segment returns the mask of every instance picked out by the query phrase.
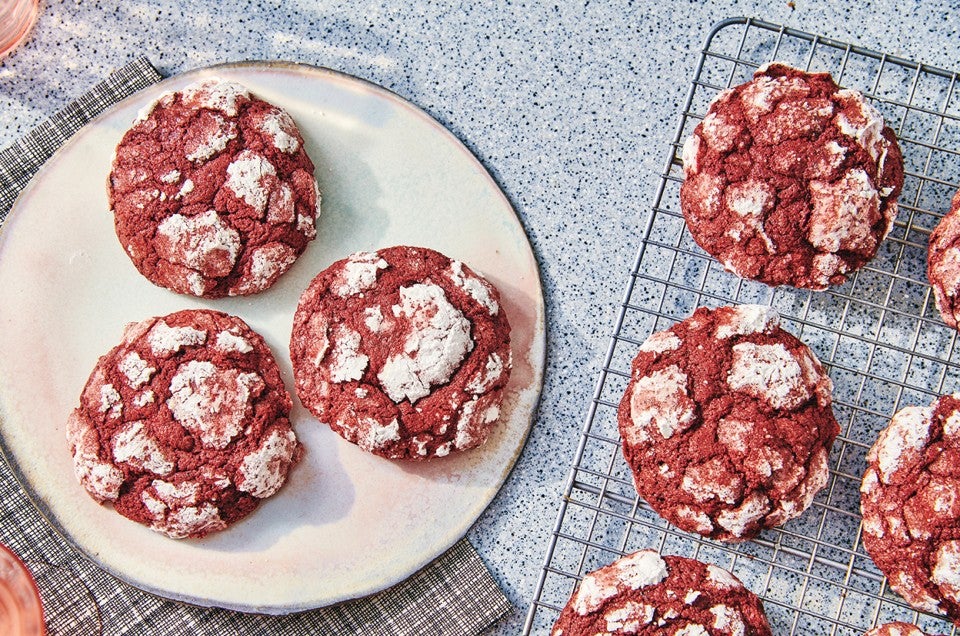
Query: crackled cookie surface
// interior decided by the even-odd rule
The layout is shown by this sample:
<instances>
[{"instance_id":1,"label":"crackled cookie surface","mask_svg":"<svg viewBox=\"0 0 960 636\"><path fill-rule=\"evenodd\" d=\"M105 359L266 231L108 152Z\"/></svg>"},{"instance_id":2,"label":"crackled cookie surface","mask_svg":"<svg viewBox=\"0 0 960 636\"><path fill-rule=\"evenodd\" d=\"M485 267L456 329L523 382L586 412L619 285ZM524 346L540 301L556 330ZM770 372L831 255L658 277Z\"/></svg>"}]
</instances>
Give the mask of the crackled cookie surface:
<instances>
[{"instance_id":1,"label":"crackled cookie surface","mask_svg":"<svg viewBox=\"0 0 960 636\"><path fill-rule=\"evenodd\" d=\"M668 635L675 636L764 636L772 634L760 600L727 570L691 559L677 556L662 556L651 550L641 550L585 575L552 629L551 636L583 636L633 634L640 636Z\"/></svg>"},{"instance_id":2,"label":"crackled cookie surface","mask_svg":"<svg viewBox=\"0 0 960 636\"><path fill-rule=\"evenodd\" d=\"M902 157L894 134L876 110L856 91L840 89L827 73L810 74L777 63L758 69L751 81L720 93L683 147L684 182L680 193L683 215L695 241L736 275L770 284L819 289L844 282L846 275L873 258L896 218L896 200L903 184Z\"/></svg>"},{"instance_id":3,"label":"crackled cookie surface","mask_svg":"<svg viewBox=\"0 0 960 636\"><path fill-rule=\"evenodd\" d=\"M199 537L224 529L252 512L261 500L277 492L303 453L288 420L292 402L280 377L279 370L264 340L239 319L216 311L187 310L129 325L121 342L98 361L67 424L67 436L77 478L90 495L99 502L110 502L119 513L174 538Z\"/></svg>"},{"instance_id":4,"label":"crackled cookie surface","mask_svg":"<svg viewBox=\"0 0 960 636\"><path fill-rule=\"evenodd\" d=\"M861 486L861 504L864 547L877 566L887 576L891 588L917 609L945 614L960 625L960 395L945 395L927 407L909 406L897 412L868 453L866 469Z\"/></svg>"},{"instance_id":5,"label":"crackled cookie surface","mask_svg":"<svg viewBox=\"0 0 960 636\"><path fill-rule=\"evenodd\" d=\"M315 416L346 439L371 452L393 459L420 459L443 456L483 444L499 416L504 388L511 372L510 327L495 287L461 262L425 248L400 246L353 254L320 272L301 296L295 315L290 347L298 397Z\"/></svg>"},{"instance_id":6,"label":"crackled cookie surface","mask_svg":"<svg viewBox=\"0 0 960 636\"><path fill-rule=\"evenodd\" d=\"M940 221L931 234L928 244L927 276L933 290L937 307L944 321L953 328L957 328L960 315L960 191L953 198L948 212Z\"/></svg>"},{"instance_id":7,"label":"crackled cookie surface","mask_svg":"<svg viewBox=\"0 0 960 636\"><path fill-rule=\"evenodd\" d=\"M646 339L633 361L631 376L617 412L624 456L633 473L637 490L658 514L682 529L718 539L737 541L751 538L765 528L777 526L802 513L828 481L828 454L839 429L831 408L832 383L809 348L780 327L777 311L765 306L743 305L712 310L700 308L689 318Z\"/></svg>"},{"instance_id":8,"label":"crackled cookie surface","mask_svg":"<svg viewBox=\"0 0 960 636\"><path fill-rule=\"evenodd\" d=\"M109 200L119 241L138 270L152 282L179 293L205 297L253 294L268 288L291 266L316 234L315 223L319 212L320 196L311 159L307 156L300 131L287 112L250 94L243 85L211 78L163 96L144 111L117 146L108 185Z\"/></svg>"},{"instance_id":9,"label":"crackled cookie surface","mask_svg":"<svg viewBox=\"0 0 960 636\"><path fill-rule=\"evenodd\" d=\"M901 622L893 622L880 625L866 632L863 636L928 636L915 625Z\"/></svg>"}]
</instances>

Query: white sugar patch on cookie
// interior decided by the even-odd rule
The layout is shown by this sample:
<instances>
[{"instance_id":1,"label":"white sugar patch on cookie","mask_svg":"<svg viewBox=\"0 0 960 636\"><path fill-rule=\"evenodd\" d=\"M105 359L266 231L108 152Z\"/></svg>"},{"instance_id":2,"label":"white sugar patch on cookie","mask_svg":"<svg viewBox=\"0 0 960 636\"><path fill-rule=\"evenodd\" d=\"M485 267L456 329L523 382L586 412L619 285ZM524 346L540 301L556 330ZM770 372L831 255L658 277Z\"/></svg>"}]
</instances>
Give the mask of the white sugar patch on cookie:
<instances>
[{"instance_id":1,"label":"white sugar patch on cookie","mask_svg":"<svg viewBox=\"0 0 960 636\"><path fill-rule=\"evenodd\" d=\"M276 177L276 168L264 157L250 150L243 150L226 169L228 177L225 186L259 213L263 213L266 208L271 190L263 184L266 177Z\"/></svg>"},{"instance_id":2,"label":"white sugar patch on cookie","mask_svg":"<svg viewBox=\"0 0 960 636\"><path fill-rule=\"evenodd\" d=\"M694 418L693 403L689 396L686 388L688 377L678 366L672 365L638 379L634 384L631 396L631 418L633 425L627 432L628 437L635 438L634 443L648 440L654 426L663 438L668 439L678 431L685 430Z\"/></svg>"},{"instance_id":3,"label":"white sugar patch on cookie","mask_svg":"<svg viewBox=\"0 0 960 636\"><path fill-rule=\"evenodd\" d=\"M275 147L282 152L290 154L294 153L301 147L296 135L296 126L289 114L282 110L276 109L268 112L258 124L258 128L270 137Z\"/></svg>"},{"instance_id":4,"label":"white sugar patch on cookie","mask_svg":"<svg viewBox=\"0 0 960 636\"><path fill-rule=\"evenodd\" d=\"M94 499L100 502L116 499L124 480L124 474L113 465L99 460L99 436L87 420L74 411L68 418L66 435L74 460L74 472L77 478Z\"/></svg>"},{"instance_id":5,"label":"white sugar patch on cookie","mask_svg":"<svg viewBox=\"0 0 960 636\"><path fill-rule=\"evenodd\" d=\"M665 353L679 349L683 343L680 338L670 331L661 331L653 334L644 341L639 348L640 351L657 354Z\"/></svg>"},{"instance_id":6,"label":"white sugar patch on cookie","mask_svg":"<svg viewBox=\"0 0 960 636\"><path fill-rule=\"evenodd\" d=\"M476 394L483 394L490 390L503 373L504 367L504 363L500 356L495 352L489 355L483 368L465 387L468 392Z\"/></svg>"},{"instance_id":7,"label":"white sugar patch on cookie","mask_svg":"<svg viewBox=\"0 0 960 636\"><path fill-rule=\"evenodd\" d=\"M729 152L735 145L739 130L737 126L725 120L721 115L715 111L707 114L701 123L699 131L705 141L710 147L718 152L723 153Z\"/></svg>"},{"instance_id":8,"label":"white sugar patch on cookie","mask_svg":"<svg viewBox=\"0 0 960 636\"><path fill-rule=\"evenodd\" d=\"M691 464L686 467L681 484L681 489L689 494L700 504L716 500L726 504L735 504L744 487L744 481L740 474L731 470L727 466L722 458L712 458L701 464Z\"/></svg>"},{"instance_id":9,"label":"white sugar patch on cookie","mask_svg":"<svg viewBox=\"0 0 960 636\"><path fill-rule=\"evenodd\" d=\"M960 541L954 540L943 543L937 550L935 564L931 573L931 580L940 588L940 592L946 597L955 602L960 602Z\"/></svg>"},{"instance_id":10,"label":"white sugar patch on cookie","mask_svg":"<svg viewBox=\"0 0 960 636\"><path fill-rule=\"evenodd\" d=\"M902 409L895 414L887 428L882 431L868 454L868 462L876 462L882 483L889 484L897 470L903 466L908 455L919 453L926 447L930 438L930 429L932 424L933 408L910 406Z\"/></svg>"},{"instance_id":11,"label":"white sugar patch on cookie","mask_svg":"<svg viewBox=\"0 0 960 636\"><path fill-rule=\"evenodd\" d=\"M166 457L156 440L150 436L143 421L138 420L128 423L115 433L112 439L112 451L114 460L127 463L139 469L144 469L159 475L166 475L173 471L175 464Z\"/></svg>"},{"instance_id":12,"label":"white sugar patch on cookie","mask_svg":"<svg viewBox=\"0 0 960 636\"><path fill-rule=\"evenodd\" d=\"M732 590L739 589L743 587L737 578L727 570L713 565L707 565L707 571L708 579L716 586L720 589Z\"/></svg>"},{"instance_id":13,"label":"white sugar patch on cookie","mask_svg":"<svg viewBox=\"0 0 960 636\"><path fill-rule=\"evenodd\" d=\"M334 345L330 367L330 378L332 382L339 383L359 380L367 366L369 361L369 357L360 352L361 342L361 337L359 333L343 325L337 325L334 329L333 339Z\"/></svg>"},{"instance_id":14,"label":"white sugar patch on cookie","mask_svg":"<svg viewBox=\"0 0 960 636\"><path fill-rule=\"evenodd\" d=\"M700 141L700 136L696 134L692 134L686 140L682 148L682 160L684 175L688 176L697 172L698 168L697 158L699 154L701 142Z\"/></svg>"},{"instance_id":15,"label":"white sugar patch on cookie","mask_svg":"<svg viewBox=\"0 0 960 636\"><path fill-rule=\"evenodd\" d=\"M727 605L721 604L713 607L709 610L714 616L713 628L731 636L744 636L746 628L740 611Z\"/></svg>"},{"instance_id":16,"label":"white sugar patch on cookie","mask_svg":"<svg viewBox=\"0 0 960 636\"><path fill-rule=\"evenodd\" d=\"M183 482L179 486L162 480L154 480L150 487L141 492L141 501L154 518L151 528L174 538L184 538L190 535L224 529L227 524L220 518L218 508L209 503L196 506L200 486L195 482Z\"/></svg>"},{"instance_id":17,"label":"white sugar patch on cookie","mask_svg":"<svg viewBox=\"0 0 960 636\"><path fill-rule=\"evenodd\" d=\"M623 606L610 610L604 614L607 632L627 634L637 633L640 627L651 624L655 614L655 608L649 604L628 600Z\"/></svg>"},{"instance_id":18,"label":"white sugar patch on cookie","mask_svg":"<svg viewBox=\"0 0 960 636\"><path fill-rule=\"evenodd\" d=\"M274 189L271 196L268 201L267 210L267 221L272 224L280 225L292 223L296 218L296 212L293 188L287 183L280 183L278 188Z\"/></svg>"},{"instance_id":19,"label":"white sugar patch on cookie","mask_svg":"<svg viewBox=\"0 0 960 636\"><path fill-rule=\"evenodd\" d=\"M392 442L400 440L399 420L393 419L388 425L381 425L377 420L370 418L366 418L362 420L363 426L358 436L357 444L362 448L369 451L374 449L381 448Z\"/></svg>"},{"instance_id":20,"label":"white sugar patch on cookie","mask_svg":"<svg viewBox=\"0 0 960 636\"><path fill-rule=\"evenodd\" d=\"M210 361L192 360L180 366L170 382L171 396L166 402L175 420L200 438L203 445L222 450L242 431L247 408L253 396L257 395L264 387L262 379L255 373L247 373L232 369L220 369Z\"/></svg>"},{"instance_id":21,"label":"white sugar patch on cookie","mask_svg":"<svg viewBox=\"0 0 960 636\"><path fill-rule=\"evenodd\" d=\"M717 435L718 441L730 450L737 454L746 454L750 448L756 441L755 434L755 424L752 422L728 417L719 420L717 428Z\"/></svg>"},{"instance_id":22,"label":"white sugar patch on cookie","mask_svg":"<svg viewBox=\"0 0 960 636\"><path fill-rule=\"evenodd\" d=\"M181 188L175 196L175 198L179 199L191 193L195 188L195 184L192 180L188 179L181 184Z\"/></svg>"},{"instance_id":23,"label":"white sugar patch on cookie","mask_svg":"<svg viewBox=\"0 0 960 636\"><path fill-rule=\"evenodd\" d=\"M836 182L811 181L809 185L813 207L810 218L809 241L816 248L831 253L843 250L860 250L873 248L878 240L872 233L872 224L879 216L880 199L878 191L873 187L867 174L862 168L856 168L848 172Z\"/></svg>"},{"instance_id":24,"label":"white sugar patch on cookie","mask_svg":"<svg viewBox=\"0 0 960 636\"><path fill-rule=\"evenodd\" d=\"M769 306L750 304L736 306L730 311L719 314L715 335L719 340L733 337L767 332L778 326L780 317L776 309Z\"/></svg>"},{"instance_id":25,"label":"white sugar patch on cookie","mask_svg":"<svg viewBox=\"0 0 960 636\"><path fill-rule=\"evenodd\" d=\"M741 229L734 229L735 232L750 230L762 239L769 254L777 253L776 243L766 234L764 227L764 215L773 208L776 201L775 191L771 186L763 182L754 180L749 180L744 182L731 185L724 191L724 197L727 207L737 215L743 225Z\"/></svg>"},{"instance_id":26,"label":"white sugar patch on cookie","mask_svg":"<svg viewBox=\"0 0 960 636\"><path fill-rule=\"evenodd\" d=\"M680 520L684 521L689 524L696 531L702 534L708 534L714 530L714 525L709 515L701 510L685 505L681 505L676 508L674 512Z\"/></svg>"},{"instance_id":27,"label":"white sugar patch on cookie","mask_svg":"<svg viewBox=\"0 0 960 636\"><path fill-rule=\"evenodd\" d=\"M287 469L296 451L297 443L294 433L290 430L274 430L266 439L262 440L258 448L244 457L239 468L239 472L243 479L238 485L238 489L259 498L266 498L276 493L285 481Z\"/></svg>"},{"instance_id":28,"label":"white sugar patch on cookie","mask_svg":"<svg viewBox=\"0 0 960 636\"><path fill-rule=\"evenodd\" d=\"M348 257L340 273L337 277L332 291L339 297L346 297L359 294L375 286L379 270L388 268L388 263L375 252L358 252Z\"/></svg>"},{"instance_id":29,"label":"white sugar patch on cookie","mask_svg":"<svg viewBox=\"0 0 960 636\"><path fill-rule=\"evenodd\" d=\"M204 127L203 136L195 140L188 140L184 145L185 156L188 161L195 162L203 162L207 160L226 149L229 142L237 137L238 131L236 121L227 121L218 115L214 114L200 119L200 124Z\"/></svg>"},{"instance_id":30,"label":"white sugar patch on cookie","mask_svg":"<svg viewBox=\"0 0 960 636\"><path fill-rule=\"evenodd\" d=\"M265 289L294 263L297 257L296 252L289 246L283 243L274 242L258 247L250 253L249 269L229 291L229 295L243 295Z\"/></svg>"},{"instance_id":31,"label":"white sugar patch on cookie","mask_svg":"<svg viewBox=\"0 0 960 636\"><path fill-rule=\"evenodd\" d=\"M463 262L452 260L450 264L449 276L453 283L467 292L473 299L486 308L490 315L495 316L499 311L499 305L494 298L488 285L483 281L476 277L466 273L463 267Z\"/></svg>"},{"instance_id":32,"label":"white sugar patch on cookie","mask_svg":"<svg viewBox=\"0 0 960 636\"><path fill-rule=\"evenodd\" d=\"M203 345L206 341L207 335L206 331L187 326L179 327L171 327L165 322L161 320L151 330L147 337L152 352L155 356L164 357L179 351L184 347Z\"/></svg>"},{"instance_id":33,"label":"white sugar patch on cookie","mask_svg":"<svg viewBox=\"0 0 960 636\"><path fill-rule=\"evenodd\" d=\"M573 608L579 614L584 616L599 609L606 600L617 594L622 586L627 589L636 590L662 582L668 575L667 564L657 553L649 550L643 550L616 561L611 565L586 575L581 582L573 601Z\"/></svg>"},{"instance_id":34,"label":"white sugar patch on cookie","mask_svg":"<svg viewBox=\"0 0 960 636\"><path fill-rule=\"evenodd\" d=\"M184 103L192 107L216 110L221 112L230 117L235 117L239 111L239 105L241 101L250 99L250 94L245 87L237 83L214 78L205 80L186 86L181 92Z\"/></svg>"},{"instance_id":35,"label":"white sugar patch on cookie","mask_svg":"<svg viewBox=\"0 0 960 636\"><path fill-rule=\"evenodd\" d=\"M429 394L432 386L449 381L466 355L475 346L470 334L470 323L460 310L450 303L443 289L437 285L419 283L408 287L401 287L399 291L401 302L391 308L395 317L405 317L410 320L411 330L403 344L403 350L388 357L378 375L381 384L388 396L397 404L405 399L414 402Z\"/></svg>"},{"instance_id":36,"label":"white sugar patch on cookie","mask_svg":"<svg viewBox=\"0 0 960 636\"><path fill-rule=\"evenodd\" d=\"M181 177L180 171L176 170L172 170L159 177L160 181L167 184L171 184L175 183L179 181Z\"/></svg>"},{"instance_id":37,"label":"white sugar patch on cookie","mask_svg":"<svg viewBox=\"0 0 960 636\"><path fill-rule=\"evenodd\" d=\"M372 333L379 333L384 323L384 317L381 309L379 305L368 307L364 310L364 324Z\"/></svg>"},{"instance_id":38,"label":"white sugar patch on cookie","mask_svg":"<svg viewBox=\"0 0 960 636\"><path fill-rule=\"evenodd\" d=\"M100 386L100 404L99 411L105 413L110 412L112 416L119 416L122 412L122 396L111 383Z\"/></svg>"},{"instance_id":39,"label":"white sugar patch on cookie","mask_svg":"<svg viewBox=\"0 0 960 636\"><path fill-rule=\"evenodd\" d=\"M201 214L193 216L184 216L178 213L165 218L157 227L158 235L167 241L158 241L157 252L165 260L183 265L205 276L216 277L228 275L232 269L241 247L241 242L239 233L223 221L216 211L211 209Z\"/></svg>"},{"instance_id":40,"label":"white sugar patch on cookie","mask_svg":"<svg viewBox=\"0 0 960 636\"><path fill-rule=\"evenodd\" d=\"M252 351L253 347L247 339L230 331L225 330L218 332L216 340L216 348L224 352L247 353Z\"/></svg>"},{"instance_id":41,"label":"white sugar patch on cookie","mask_svg":"<svg viewBox=\"0 0 960 636\"><path fill-rule=\"evenodd\" d=\"M134 389L138 388L150 380L156 368L151 366L139 356L137 352L131 350L118 364L118 368L128 380L128 385Z\"/></svg>"},{"instance_id":42,"label":"white sugar patch on cookie","mask_svg":"<svg viewBox=\"0 0 960 636\"><path fill-rule=\"evenodd\" d=\"M758 492L753 492L735 509L721 511L717 516L717 524L736 537L742 537L751 525L763 519L771 510L769 499L765 496Z\"/></svg>"},{"instance_id":43,"label":"white sugar patch on cookie","mask_svg":"<svg viewBox=\"0 0 960 636\"><path fill-rule=\"evenodd\" d=\"M859 145L865 149L874 161L879 160L889 144L882 134L884 126L883 118L875 108L865 101L859 93L848 89L837 91L836 97L843 101L854 105L853 118L849 117L847 112L841 111L834 121L841 133L854 139Z\"/></svg>"},{"instance_id":44,"label":"white sugar patch on cookie","mask_svg":"<svg viewBox=\"0 0 960 636\"><path fill-rule=\"evenodd\" d=\"M763 400L773 409L794 409L812 396L807 386L801 366L794 355L781 343L760 345L749 342L743 342L732 347L733 358L726 384L733 390L741 390L755 398Z\"/></svg>"}]
</instances>

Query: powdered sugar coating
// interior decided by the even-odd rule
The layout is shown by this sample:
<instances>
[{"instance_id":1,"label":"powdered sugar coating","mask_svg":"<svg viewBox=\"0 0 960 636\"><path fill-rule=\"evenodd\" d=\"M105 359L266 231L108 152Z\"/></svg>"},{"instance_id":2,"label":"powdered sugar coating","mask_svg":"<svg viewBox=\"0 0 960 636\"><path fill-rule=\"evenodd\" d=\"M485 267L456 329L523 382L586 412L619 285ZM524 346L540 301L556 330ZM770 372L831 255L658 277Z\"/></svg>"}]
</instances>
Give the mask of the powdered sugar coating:
<instances>
[{"instance_id":1,"label":"powdered sugar coating","mask_svg":"<svg viewBox=\"0 0 960 636\"><path fill-rule=\"evenodd\" d=\"M187 310L128 326L122 342L99 359L82 393L79 405L68 418L67 435L79 483L99 502L110 502L119 513L174 538L197 537L226 527L250 513L260 499L272 495L282 485L290 468L298 462L303 450L290 427L288 416L291 405L276 365L262 338L239 319L210 310Z\"/></svg>"},{"instance_id":2,"label":"powdered sugar coating","mask_svg":"<svg viewBox=\"0 0 960 636\"><path fill-rule=\"evenodd\" d=\"M417 284L399 289L400 303L393 305L391 309L394 316L407 318L411 327L400 350L389 356L377 376L387 395L396 403L405 399L413 403L430 393L434 385L448 382L466 355L474 347L470 334L470 324L464 315L449 302L443 289L437 285Z\"/></svg>"},{"instance_id":3,"label":"powdered sugar coating","mask_svg":"<svg viewBox=\"0 0 960 636\"><path fill-rule=\"evenodd\" d=\"M314 166L304 150L302 138L288 113L252 95L237 83L207 80L163 96L126 133L117 148L108 185L110 202L120 242L138 270L154 283L180 293L211 298L258 293L272 285L290 267L316 233L315 225L320 206L320 191L313 174Z\"/></svg>"},{"instance_id":4,"label":"powdered sugar coating","mask_svg":"<svg viewBox=\"0 0 960 636\"><path fill-rule=\"evenodd\" d=\"M302 295L295 316L290 346L298 397L321 422L329 425L343 437L368 451L390 458L427 459L478 446L486 440L499 417L503 393L512 366L508 324L494 287L468 268L433 250L401 246L354 254L321 271Z\"/></svg>"},{"instance_id":5,"label":"powdered sugar coating","mask_svg":"<svg viewBox=\"0 0 960 636\"><path fill-rule=\"evenodd\" d=\"M933 289L937 308L945 324L958 329L958 320L960 320L960 190L952 198L950 209L938 223L931 234L928 242L927 277Z\"/></svg>"},{"instance_id":6,"label":"powdered sugar coating","mask_svg":"<svg viewBox=\"0 0 960 636\"><path fill-rule=\"evenodd\" d=\"M861 486L861 505L864 546L878 567L888 578L891 588L917 609L945 614L956 623L960 622L960 487L960 433L956 426L960 413L960 395L944 395L927 407L908 406L896 413L867 454L867 466Z\"/></svg>"},{"instance_id":7,"label":"powdered sugar coating","mask_svg":"<svg viewBox=\"0 0 960 636\"><path fill-rule=\"evenodd\" d=\"M684 182L680 194L685 221L696 242L735 274L775 285L785 284L818 290L844 281L846 274L859 268L876 254L879 244L891 228L897 212L896 200L903 183L902 157L892 130L858 92L839 89L827 73L810 74L776 63L759 68L751 81L719 94L711 104L706 115L683 146Z\"/></svg>"},{"instance_id":8,"label":"powdered sugar coating","mask_svg":"<svg viewBox=\"0 0 960 636\"><path fill-rule=\"evenodd\" d=\"M881 625L867 631L863 636L928 636L923 632L917 626L901 622L894 622Z\"/></svg>"},{"instance_id":9,"label":"powdered sugar coating","mask_svg":"<svg viewBox=\"0 0 960 636\"><path fill-rule=\"evenodd\" d=\"M658 513L681 528L713 538L736 541L750 538L765 528L779 525L801 514L828 481L827 454L839 429L831 409L832 383L808 347L780 328L776 311L755 306L700 308L690 318L650 337L658 343L669 342L671 346L640 347L617 415L625 454L639 492Z\"/></svg>"},{"instance_id":10,"label":"powdered sugar coating","mask_svg":"<svg viewBox=\"0 0 960 636\"><path fill-rule=\"evenodd\" d=\"M766 636L771 633L759 599L727 571L725 581L718 584L710 574L712 566L685 557L662 556L651 550L642 550L616 560L610 564L585 575L561 613L551 632L552 636L595 636L599 634L636 634L646 636L665 634L745 636Z\"/></svg>"}]
</instances>

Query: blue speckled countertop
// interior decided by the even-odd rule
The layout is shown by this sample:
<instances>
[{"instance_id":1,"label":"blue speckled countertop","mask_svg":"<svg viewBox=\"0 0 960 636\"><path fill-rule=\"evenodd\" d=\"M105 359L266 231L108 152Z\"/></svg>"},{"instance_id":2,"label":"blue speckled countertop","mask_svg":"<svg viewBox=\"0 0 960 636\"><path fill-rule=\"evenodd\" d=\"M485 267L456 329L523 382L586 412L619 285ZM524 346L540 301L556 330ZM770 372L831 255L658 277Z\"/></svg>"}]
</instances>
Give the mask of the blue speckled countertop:
<instances>
[{"instance_id":1,"label":"blue speckled countertop","mask_svg":"<svg viewBox=\"0 0 960 636\"><path fill-rule=\"evenodd\" d=\"M46 0L30 40L0 63L0 148L9 144L127 61L143 53L165 76L216 63L253 59L282 59L330 67L382 85L423 108L463 140L489 170L514 205L539 260L547 304L548 342L546 377L540 405L528 443L506 485L468 535L517 610L490 633L517 634L535 586L564 485L628 273L638 246L638 225L652 198L702 44L713 23L729 16L752 16L941 67L955 68L960 15L955 2L915 2L700 2L496 2L482 8L447 2L320 2L267 0L217 4L163 0L122 2Z\"/></svg>"}]
</instances>

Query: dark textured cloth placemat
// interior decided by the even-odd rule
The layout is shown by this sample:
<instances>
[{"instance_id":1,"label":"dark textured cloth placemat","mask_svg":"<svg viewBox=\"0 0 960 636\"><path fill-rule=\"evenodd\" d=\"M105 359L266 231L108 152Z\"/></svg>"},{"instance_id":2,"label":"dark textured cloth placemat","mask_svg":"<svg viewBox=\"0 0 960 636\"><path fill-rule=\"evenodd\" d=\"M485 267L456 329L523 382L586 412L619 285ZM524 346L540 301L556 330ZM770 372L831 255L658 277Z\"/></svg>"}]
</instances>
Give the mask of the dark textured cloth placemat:
<instances>
[{"instance_id":1,"label":"dark textured cloth placemat","mask_svg":"<svg viewBox=\"0 0 960 636\"><path fill-rule=\"evenodd\" d=\"M465 539L408 580L373 596L311 611L279 617L247 614L212 608L202 608L163 600L126 584L100 569L84 556L74 551L48 524L26 496L6 462L0 460L0 539L24 560L35 575L44 603L49 634L154 634L163 635L286 634L468 636L481 632L513 609L472 546ZM47 159L85 123L115 102L162 79L146 58L139 58L111 74L108 78L7 149L0 151L0 223L14 203L18 194Z\"/></svg>"}]
</instances>

